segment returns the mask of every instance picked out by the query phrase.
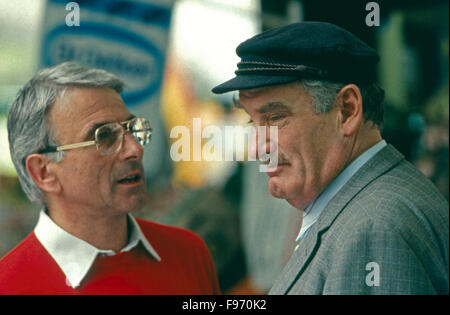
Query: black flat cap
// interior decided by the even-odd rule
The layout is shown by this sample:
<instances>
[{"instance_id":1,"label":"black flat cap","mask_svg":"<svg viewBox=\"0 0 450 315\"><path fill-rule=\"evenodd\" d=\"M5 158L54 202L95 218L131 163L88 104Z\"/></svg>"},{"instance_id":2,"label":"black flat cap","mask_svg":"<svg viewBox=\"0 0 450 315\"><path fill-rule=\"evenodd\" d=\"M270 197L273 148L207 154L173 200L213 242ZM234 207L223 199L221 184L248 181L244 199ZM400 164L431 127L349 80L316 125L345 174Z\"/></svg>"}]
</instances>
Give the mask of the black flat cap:
<instances>
[{"instance_id":1,"label":"black flat cap","mask_svg":"<svg viewBox=\"0 0 450 315\"><path fill-rule=\"evenodd\" d=\"M236 90L241 90L273 85L289 83L301 79L319 79L347 83L368 83L376 81L376 63L380 60L377 52L351 33L333 24L322 22L300 22L269 30L253 37L243 42L237 47L236 52L241 59L235 72L236 77L213 88L212 92L218 94Z\"/></svg>"}]
</instances>

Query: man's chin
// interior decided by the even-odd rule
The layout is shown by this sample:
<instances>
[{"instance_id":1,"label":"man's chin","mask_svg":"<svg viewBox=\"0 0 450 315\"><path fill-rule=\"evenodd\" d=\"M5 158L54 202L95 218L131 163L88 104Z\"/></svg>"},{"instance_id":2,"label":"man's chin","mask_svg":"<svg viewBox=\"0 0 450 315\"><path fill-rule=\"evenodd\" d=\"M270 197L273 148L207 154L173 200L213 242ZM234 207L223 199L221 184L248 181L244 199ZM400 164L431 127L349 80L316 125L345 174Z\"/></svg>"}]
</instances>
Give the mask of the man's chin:
<instances>
[{"instance_id":1,"label":"man's chin","mask_svg":"<svg viewBox=\"0 0 450 315\"><path fill-rule=\"evenodd\" d=\"M278 179L272 178L270 178L269 181L268 185L268 189L271 195L276 198L285 199L286 197L286 195L284 190L282 187L281 183L279 183Z\"/></svg>"},{"instance_id":2,"label":"man's chin","mask_svg":"<svg viewBox=\"0 0 450 315\"><path fill-rule=\"evenodd\" d=\"M146 194L141 196L136 196L136 198L133 202L132 206L133 206L131 211L136 211L140 210L146 205L147 201L148 201L146 197L147 196Z\"/></svg>"},{"instance_id":3,"label":"man's chin","mask_svg":"<svg viewBox=\"0 0 450 315\"><path fill-rule=\"evenodd\" d=\"M120 213L121 212L125 212L125 213L138 211L142 209L145 205L147 202L146 194L134 194L129 196L120 198L120 200L115 199L117 200L116 201L114 206L121 209Z\"/></svg>"},{"instance_id":4,"label":"man's chin","mask_svg":"<svg viewBox=\"0 0 450 315\"><path fill-rule=\"evenodd\" d=\"M300 183L296 183L288 182L278 177L273 177L269 179L268 188L271 195L276 198L283 199L287 200L291 205L293 201L299 199L300 193Z\"/></svg>"}]
</instances>

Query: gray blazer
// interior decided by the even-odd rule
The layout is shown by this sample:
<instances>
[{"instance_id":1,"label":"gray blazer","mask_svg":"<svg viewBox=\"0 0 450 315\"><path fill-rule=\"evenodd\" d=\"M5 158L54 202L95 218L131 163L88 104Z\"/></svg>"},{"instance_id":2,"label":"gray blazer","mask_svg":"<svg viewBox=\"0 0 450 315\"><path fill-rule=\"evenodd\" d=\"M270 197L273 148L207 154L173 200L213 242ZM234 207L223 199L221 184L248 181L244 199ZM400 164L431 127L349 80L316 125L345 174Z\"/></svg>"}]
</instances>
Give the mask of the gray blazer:
<instances>
[{"instance_id":1,"label":"gray blazer","mask_svg":"<svg viewBox=\"0 0 450 315\"><path fill-rule=\"evenodd\" d=\"M280 276L276 280L269 294L449 294L449 204L433 184L411 164L405 160L403 155L389 144L358 170L355 174L331 200L309 232L300 242Z\"/></svg>"}]
</instances>

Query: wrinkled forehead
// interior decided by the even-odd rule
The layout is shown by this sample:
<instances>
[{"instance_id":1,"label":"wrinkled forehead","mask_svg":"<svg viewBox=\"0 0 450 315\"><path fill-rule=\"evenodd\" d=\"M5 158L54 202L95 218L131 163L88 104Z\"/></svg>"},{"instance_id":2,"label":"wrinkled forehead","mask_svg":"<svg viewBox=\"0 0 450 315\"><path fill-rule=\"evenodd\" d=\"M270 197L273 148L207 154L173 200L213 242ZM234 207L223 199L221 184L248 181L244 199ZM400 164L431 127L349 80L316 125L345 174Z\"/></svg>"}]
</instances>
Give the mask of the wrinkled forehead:
<instances>
[{"instance_id":1,"label":"wrinkled forehead","mask_svg":"<svg viewBox=\"0 0 450 315\"><path fill-rule=\"evenodd\" d=\"M120 95L112 89L108 88L69 88L63 93L58 98L52 106L51 112L58 116L79 120L88 117L103 114L111 113L112 114L119 114L123 112L128 112L127 108Z\"/></svg>"},{"instance_id":2,"label":"wrinkled forehead","mask_svg":"<svg viewBox=\"0 0 450 315\"><path fill-rule=\"evenodd\" d=\"M239 98L247 98L256 97L260 95L268 92L276 88L276 86L271 86L267 87L263 87L251 89L241 90L239 90Z\"/></svg>"},{"instance_id":3,"label":"wrinkled forehead","mask_svg":"<svg viewBox=\"0 0 450 315\"><path fill-rule=\"evenodd\" d=\"M282 90L284 94L284 92L294 91L299 92L297 91L302 90L302 86L299 81L296 81L285 84L273 85L261 87L256 88L252 89L239 90L239 98L243 97L244 98L249 98L256 97L260 96L264 94L276 94L277 92Z\"/></svg>"},{"instance_id":4,"label":"wrinkled forehead","mask_svg":"<svg viewBox=\"0 0 450 315\"><path fill-rule=\"evenodd\" d=\"M130 115L128 110L120 95L112 89L108 88L72 88L65 91L60 98L55 101L48 115L49 121L54 132L59 133L72 130L81 130L87 126L95 124L110 122L119 122L127 119Z\"/></svg>"},{"instance_id":5,"label":"wrinkled forehead","mask_svg":"<svg viewBox=\"0 0 450 315\"><path fill-rule=\"evenodd\" d=\"M251 103L255 103L253 102L264 104L262 103L277 102L287 102L296 99L299 95L304 94L304 90L300 82L295 82L285 84L262 87L251 89L241 90L233 96L233 101L234 105L238 108L245 109L243 104Z\"/></svg>"},{"instance_id":6,"label":"wrinkled forehead","mask_svg":"<svg viewBox=\"0 0 450 315\"><path fill-rule=\"evenodd\" d=\"M245 109L244 105L241 102L241 100L246 100L255 98L264 94L270 91L274 87L261 87L259 88L249 89L243 90L239 90L237 94L236 92L233 96L233 102L234 106L240 109Z\"/></svg>"}]
</instances>

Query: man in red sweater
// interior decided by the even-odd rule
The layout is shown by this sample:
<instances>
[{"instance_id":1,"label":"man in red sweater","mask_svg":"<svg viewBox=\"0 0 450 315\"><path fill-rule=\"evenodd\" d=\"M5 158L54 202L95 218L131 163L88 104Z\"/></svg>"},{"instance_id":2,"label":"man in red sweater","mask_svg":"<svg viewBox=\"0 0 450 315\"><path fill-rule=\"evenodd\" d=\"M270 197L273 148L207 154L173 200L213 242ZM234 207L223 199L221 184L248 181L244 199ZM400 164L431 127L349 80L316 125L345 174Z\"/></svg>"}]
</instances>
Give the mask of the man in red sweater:
<instances>
[{"instance_id":1,"label":"man in red sweater","mask_svg":"<svg viewBox=\"0 0 450 315\"><path fill-rule=\"evenodd\" d=\"M10 252L0 260L0 294L220 294L214 264L204 242L192 232L135 218L130 213L143 207L146 195L146 187L142 163L143 146L150 141L152 130L147 119L131 115L121 97L123 82L113 75L103 70L85 68L70 62L41 70L22 88L14 102L8 116L8 132L11 156L17 171L22 188L31 200L43 206L35 230Z\"/></svg>"}]
</instances>

